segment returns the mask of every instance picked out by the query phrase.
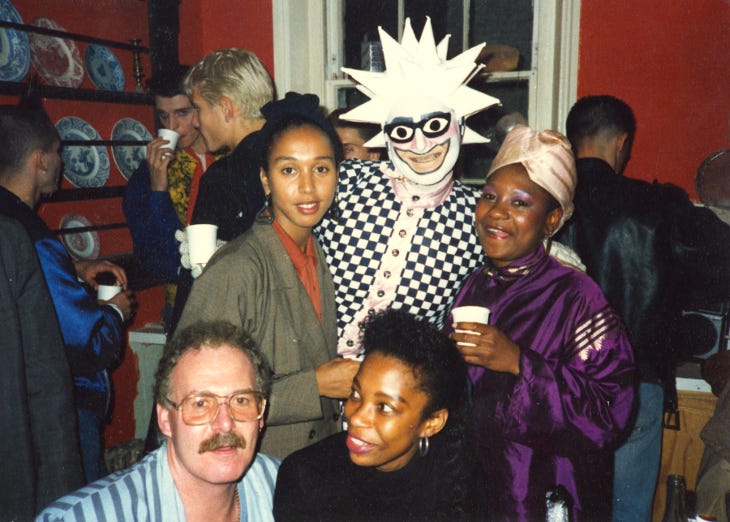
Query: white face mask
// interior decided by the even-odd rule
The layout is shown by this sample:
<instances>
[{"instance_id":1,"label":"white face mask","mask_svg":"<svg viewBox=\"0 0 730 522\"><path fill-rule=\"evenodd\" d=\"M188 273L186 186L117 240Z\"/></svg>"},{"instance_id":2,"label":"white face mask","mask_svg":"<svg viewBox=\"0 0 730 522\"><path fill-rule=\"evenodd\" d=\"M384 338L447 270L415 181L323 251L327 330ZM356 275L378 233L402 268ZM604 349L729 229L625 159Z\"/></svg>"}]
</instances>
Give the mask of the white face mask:
<instances>
[{"instance_id":1,"label":"white face mask","mask_svg":"<svg viewBox=\"0 0 730 522\"><path fill-rule=\"evenodd\" d=\"M439 183L452 173L460 152L461 138L461 126L452 110L430 99L405 100L402 104L396 104L398 111L392 111L384 128L385 139L389 157L393 162L397 172L415 184L427 186Z\"/></svg>"}]
</instances>

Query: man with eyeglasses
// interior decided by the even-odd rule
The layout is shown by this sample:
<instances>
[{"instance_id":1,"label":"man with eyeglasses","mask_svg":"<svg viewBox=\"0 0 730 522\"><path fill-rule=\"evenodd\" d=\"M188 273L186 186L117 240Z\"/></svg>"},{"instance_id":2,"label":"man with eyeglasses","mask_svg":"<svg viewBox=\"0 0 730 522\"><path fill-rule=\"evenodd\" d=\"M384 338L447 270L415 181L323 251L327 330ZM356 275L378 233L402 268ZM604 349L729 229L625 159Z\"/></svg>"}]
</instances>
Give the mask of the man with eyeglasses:
<instances>
[{"instance_id":1,"label":"man with eyeglasses","mask_svg":"<svg viewBox=\"0 0 730 522\"><path fill-rule=\"evenodd\" d=\"M247 333L227 322L198 322L186 328L166 345L155 378L155 395L160 428L166 439L162 446L131 467L111 475L54 502L39 516L38 520L146 520L151 521L172 520L203 521L238 520L273 521L272 500L279 461L256 451L258 437L263 428L267 400L271 387L271 376L266 362Z\"/></svg>"},{"instance_id":2,"label":"man with eyeglasses","mask_svg":"<svg viewBox=\"0 0 730 522\"><path fill-rule=\"evenodd\" d=\"M146 151L146 160L142 162L128 182L123 201L123 208L133 240L135 255L141 266L152 276L166 283L166 306L162 317L168 325L179 277L180 259L175 232L190 223L201 177L208 167L215 159L208 151L201 134L194 124L196 114L190 99L183 90L182 83L188 68L184 66L172 66L164 73L149 80L148 86L155 97L155 112L160 124L165 128L175 131L180 135L174 154L170 154L167 140L158 137L149 142Z\"/></svg>"}]
</instances>

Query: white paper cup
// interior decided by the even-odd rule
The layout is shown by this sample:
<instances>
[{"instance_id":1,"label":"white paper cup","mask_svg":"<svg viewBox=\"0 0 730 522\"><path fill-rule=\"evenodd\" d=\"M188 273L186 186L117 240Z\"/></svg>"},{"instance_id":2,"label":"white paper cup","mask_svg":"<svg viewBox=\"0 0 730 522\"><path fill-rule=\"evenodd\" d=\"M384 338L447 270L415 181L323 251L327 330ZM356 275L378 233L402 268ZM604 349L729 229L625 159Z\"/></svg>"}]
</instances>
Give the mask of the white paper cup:
<instances>
[{"instance_id":1,"label":"white paper cup","mask_svg":"<svg viewBox=\"0 0 730 522\"><path fill-rule=\"evenodd\" d=\"M115 296L122 291L122 287L113 285L105 285L99 284L97 291L97 300L107 301L111 299Z\"/></svg>"},{"instance_id":2,"label":"white paper cup","mask_svg":"<svg viewBox=\"0 0 730 522\"><path fill-rule=\"evenodd\" d=\"M164 128L158 129L158 137L162 138L168 141L169 143L164 145L162 148L168 148L174 151L178 140L180 136L176 131Z\"/></svg>"},{"instance_id":3,"label":"white paper cup","mask_svg":"<svg viewBox=\"0 0 730 522\"><path fill-rule=\"evenodd\" d=\"M217 225L207 224L198 224L194 225L190 225L186 228L186 232L188 243L190 261L192 265L205 265L216 250L217 229Z\"/></svg>"},{"instance_id":4,"label":"white paper cup","mask_svg":"<svg viewBox=\"0 0 730 522\"><path fill-rule=\"evenodd\" d=\"M474 306L463 306L459 307L453 308L451 312L454 323L469 322L473 323L488 324L490 314L490 310L486 307ZM463 333L478 334L478 332L456 329L455 332ZM456 343L459 344L469 346L475 346L473 343Z\"/></svg>"},{"instance_id":5,"label":"white paper cup","mask_svg":"<svg viewBox=\"0 0 730 522\"><path fill-rule=\"evenodd\" d=\"M474 306L463 306L459 307L453 308L451 312L454 323L465 322L488 324L490 314L490 310L486 307Z\"/></svg>"}]
</instances>

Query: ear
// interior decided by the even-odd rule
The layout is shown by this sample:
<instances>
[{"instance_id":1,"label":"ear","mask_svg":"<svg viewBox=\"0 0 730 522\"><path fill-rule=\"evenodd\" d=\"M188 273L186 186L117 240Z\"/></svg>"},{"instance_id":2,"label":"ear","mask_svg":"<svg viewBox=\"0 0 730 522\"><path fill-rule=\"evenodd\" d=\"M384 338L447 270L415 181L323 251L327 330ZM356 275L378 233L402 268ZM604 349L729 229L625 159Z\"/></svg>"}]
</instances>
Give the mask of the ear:
<instances>
[{"instance_id":1,"label":"ear","mask_svg":"<svg viewBox=\"0 0 730 522\"><path fill-rule=\"evenodd\" d=\"M429 418L425 420L421 436L425 436L432 437L441 431L444 427L448 418L448 410L444 408L433 413Z\"/></svg>"},{"instance_id":2,"label":"ear","mask_svg":"<svg viewBox=\"0 0 730 522\"><path fill-rule=\"evenodd\" d=\"M34 149L28 157L27 164L35 172L39 170L43 171L47 169L46 155L42 149Z\"/></svg>"},{"instance_id":3,"label":"ear","mask_svg":"<svg viewBox=\"0 0 730 522\"><path fill-rule=\"evenodd\" d=\"M260 179L266 196L268 196L269 195L271 191L268 177L264 169L260 167Z\"/></svg>"},{"instance_id":4,"label":"ear","mask_svg":"<svg viewBox=\"0 0 730 522\"><path fill-rule=\"evenodd\" d=\"M561 220L563 216L563 211L561 206L550 211L547 216L545 226L545 236L548 237L552 236L552 235L558 227Z\"/></svg>"},{"instance_id":5,"label":"ear","mask_svg":"<svg viewBox=\"0 0 730 522\"><path fill-rule=\"evenodd\" d=\"M236 111L236 107L233 102L230 98L224 95L220 98L218 103L221 108L223 114L226 121L232 119Z\"/></svg>"},{"instance_id":6,"label":"ear","mask_svg":"<svg viewBox=\"0 0 730 522\"><path fill-rule=\"evenodd\" d=\"M158 425L162 434L169 438L173 437L172 436L170 422L170 410L158 403L156 406L157 413Z\"/></svg>"},{"instance_id":7,"label":"ear","mask_svg":"<svg viewBox=\"0 0 730 522\"><path fill-rule=\"evenodd\" d=\"M624 132L617 134L616 138L616 142L617 150L619 151L623 151L626 146L627 148L628 144L628 137L629 137L628 133Z\"/></svg>"}]
</instances>

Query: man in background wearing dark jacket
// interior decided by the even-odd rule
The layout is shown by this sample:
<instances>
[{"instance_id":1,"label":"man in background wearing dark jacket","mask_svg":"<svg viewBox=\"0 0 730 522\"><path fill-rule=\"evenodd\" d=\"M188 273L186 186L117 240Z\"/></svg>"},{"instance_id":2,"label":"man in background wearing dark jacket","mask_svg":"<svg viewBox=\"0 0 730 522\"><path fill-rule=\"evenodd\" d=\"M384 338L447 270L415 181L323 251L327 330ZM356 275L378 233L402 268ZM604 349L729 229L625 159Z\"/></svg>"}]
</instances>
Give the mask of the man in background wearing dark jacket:
<instances>
[{"instance_id":1,"label":"man in background wearing dark jacket","mask_svg":"<svg viewBox=\"0 0 730 522\"><path fill-rule=\"evenodd\" d=\"M42 196L57 191L61 168L60 139L57 131L44 113L37 109L3 106L0 113L0 213L17 220L22 224L33 242L57 316L74 382L82 460L87 481L92 481L105 474L102 445L102 430L111 398L109 372L119 361L125 344L123 324L131 317L135 303L132 292L127 289L126 273L122 268L108 261L74 260L35 210ZM107 301L100 301L80 280L96 290L95 276L108 271L124 290Z\"/></svg>"},{"instance_id":2,"label":"man in background wearing dark jacket","mask_svg":"<svg viewBox=\"0 0 730 522\"><path fill-rule=\"evenodd\" d=\"M555 238L575 250L587 268L587 273L597 281L611 305L624 320L634 350L640 377L638 409L632 431L615 455L613 521L650 521L654 489L660 464L663 404L676 409L675 369L682 310L701 303L719 302L730 295L727 269L730 264L730 229L709 210L694 206L684 191L673 185L646 182L621 176L630 158L637 124L631 109L625 102L611 96L588 96L579 100L570 111L567 121L567 134L576 155L578 176L574 216Z\"/></svg>"},{"instance_id":3,"label":"man in background wearing dark jacket","mask_svg":"<svg viewBox=\"0 0 730 522\"><path fill-rule=\"evenodd\" d=\"M76 428L71 376L56 315L32 244L21 224L0 215L0 339L0 463L0 520L30 520L51 501L81 486L83 478Z\"/></svg>"}]
</instances>

